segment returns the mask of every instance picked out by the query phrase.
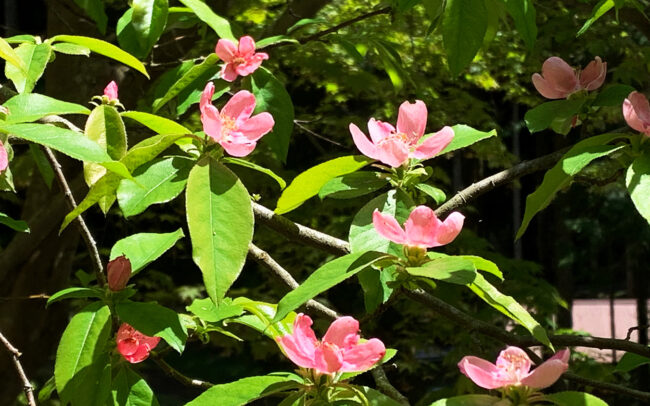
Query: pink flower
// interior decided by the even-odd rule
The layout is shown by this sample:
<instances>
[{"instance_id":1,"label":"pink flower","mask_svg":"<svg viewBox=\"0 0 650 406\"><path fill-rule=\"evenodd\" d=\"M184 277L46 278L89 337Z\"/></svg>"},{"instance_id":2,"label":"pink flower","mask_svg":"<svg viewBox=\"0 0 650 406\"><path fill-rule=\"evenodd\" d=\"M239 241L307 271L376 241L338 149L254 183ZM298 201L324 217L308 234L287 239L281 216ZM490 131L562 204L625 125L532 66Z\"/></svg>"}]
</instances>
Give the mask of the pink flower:
<instances>
[{"instance_id":1,"label":"pink flower","mask_svg":"<svg viewBox=\"0 0 650 406\"><path fill-rule=\"evenodd\" d=\"M491 389L523 385L533 388L540 389L550 386L567 370L570 353L567 349L558 352L530 373L531 360L523 350L517 347L510 346L501 352L495 365L483 359L472 356L466 356L458 364L461 372L482 388Z\"/></svg>"},{"instance_id":2,"label":"pink flower","mask_svg":"<svg viewBox=\"0 0 650 406\"><path fill-rule=\"evenodd\" d=\"M404 230L399 224L395 218L389 215L384 215L376 209L373 213L373 224L376 231L385 238L399 244L427 248L435 247L445 245L453 241L460 232L462 228L464 220L464 216L458 212L451 213L444 222L437 218L433 210L426 206L417 206L410 214L404 225Z\"/></svg>"},{"instance_id":3,"label":"pink flower","mask_svg":"<svg viewBox=\"0 0 650 406\"><path fill-rule=\"evenodd\" d=\"M650 104L645 96L638 92L635 91L630 93L623 103L623 115L628 125L632 128L643 133L648 136L650 136Z\"/></svg>"},{"instance_id":4,"label":"pink flower","mask_svg":"<svg viewBox=\"0 0 650 406\"><path fill-rule=\"evenodd\" d=\"M238 75L242 76L246 76L252 73L261 66L263 60L268 59L268 54L260 52L255 54L255 43L252 37L248 36L244 36L240 38L238 45L228 39L220 39L216 45L215 52L225 63L222 67L221 74L221 78L229 82L234 81Z\"/></svg>"},{"instance_id":5,"label":"pink flower","mask_svg":"<svg viewBox=\"0 0 650 406\"><path fill-rule=\"evenodd\" d=\"M0 143L0 172L2 172L7 169L9 163L8 158L8 154L1 140Z\"/></svg>"},{"instance_id":6,"label":"pink flower","mask_svg":"<svg viewBox=\"0 0 650 406\"><path fill-rule=\"evenodd\" d=\"M277 340L290 360L301 367L314 369L320 373L329 374L340 372L353 372L364 371L371 368L377 362L382 359L385 353L385 345L378 339L374 338L361 343L358 333L359 327L358 321L348 316L338 318L331 324L321 342L317 339L311 327L312 321L310 317L301 313L296 316L293 327L293 333L278 338Z\"/></svg>"},{"instance_id":7,"label":"pink flower","mask_svg":"<svg viewBox=\"0 0 650 406\"><path fill-rule=\"evenodd\" d=\"M138 363L143 361L149 356L149 352L157 346L160 340L160 337L150 337L143 334L133 328L133 327L126 323L123 323L118 330L116 338L117 344L117 348L121 355L130 363Z\"/></svg>"},{"instance_id":8,"label":"pink flower","mask_svg":"<svg viewBox=\"0 0 650 406\"><path fill-rule=\"evenodd\" d=\"M454 133L451 127L446 126L426 139L422 143L418 143L424 133L427 119L427 109L425 104L419 100L414 103L405 102L400 105L396 129L390 124L370 118L368 126L371 141L366 136L355 124L350 123L349 128L356 146L363 154L393 167L398 167L405 163L409 158L428 159L436 155L448 145L454 137Z\"/></svg>"},{"instance_id":9,"label":"pink flower","mask_svg":"<svg viewBox=\"0 0 650 406\"><path fill-rule=\"evenodd\" d=\"M203 92L200 103L201 116L204 132L223 147L231 156L242 157L248 155L256 146L256 141L272 130L275 121L270 113L264 112L251 117L252 112L254 111L256 102L253 94L243 90L238 92L226 103L221 112L210 103L214 92L214 84L209 81Z\"/></svg>"},{"instance_id":10,"label":"pink flower","mask_svg":"<svg viewBox=\"0 0 650 406\"><path fill-rule=\"evenodd\" d=\"M600 87L603 83L605 79L607 68L607 63L602 62L601 58L597 56L594 61L591 61L584 70L577 72L561 58L553 56L549 58L543 63L542 70L542 74L536 73L532 75L532 80L535 87L541 95L549 99L560 99L565 98L574 93L581 90L591 91Z\"/></svg>"},{"instance_id":11,"label":"pink flower","mask_svg":"<svg viewBox=\"0 0 650 406\"><path fill-rule=\"evenodd\" d=\"M115 81L112 81L105 87L104 92L104 96L106 96L109 100L110 101L119 99L118 98L118 87Z\"/></svg>"},{"instance_id":12,"label":"pink flower","mask_svg":"<svg viewBox=\"0 0 650 406\"><path fill-rule=\"evenodd\" d=\"M110 291L119 291L125 288L132 273L132 268L130 260L123 255L109 261L107 268L107 280Z\"/></svg>"}]
</instances>

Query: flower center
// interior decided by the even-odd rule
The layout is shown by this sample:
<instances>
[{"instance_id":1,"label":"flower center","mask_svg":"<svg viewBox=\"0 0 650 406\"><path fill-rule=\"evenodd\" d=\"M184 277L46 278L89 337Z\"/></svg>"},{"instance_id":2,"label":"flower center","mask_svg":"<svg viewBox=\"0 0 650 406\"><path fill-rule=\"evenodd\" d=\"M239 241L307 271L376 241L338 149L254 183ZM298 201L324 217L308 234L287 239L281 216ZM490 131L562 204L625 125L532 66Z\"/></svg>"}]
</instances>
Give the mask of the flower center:
<instances>
[{"instance_id":1,"label":"flower center","mask_svg":"<svg viewBox=\"0 0 650 406\"><path fill-rule=\"evenodd\" d=\"M232 131L236 130L237 126L236 125L236 121L232 117L221 114L221 132L222 138L225 138L229 136Z\"/></svg>"},{"instance_id":2,"label":"flower center","mask_svg":"<svg viewBox=\"0 0 650 406\"><path fill-rule=\"evenodd\" d=\"M519 354L508 353L501 356L505 362L499 364L498 366L502 371L502 373L511 379L518 381L520 380L522 376L528 373L528 362L526 357Z\"/></svg>"},{"instance_id":3,"label":"flower center","mask_svg":"<svg viewBox=\"0 0 650 406\"><path fill-rule=\"evenodd\" d=\"M230 62L236 65L239 65L245 63L245 58L241 57L236 57Z\"/></svg>"},{"instance_id":4,"label":"flower center","mask_svg":"<svg viewBox=\"0 0 650 406\"><path fill-rule=\"evenodd\" d=\"M414 145L414 137L402 132L398 132L394 131L384 138L378 142L379 147L384 143L391 141L397 141L406 145L410 147Z\"/></svg>"}]
</instances>

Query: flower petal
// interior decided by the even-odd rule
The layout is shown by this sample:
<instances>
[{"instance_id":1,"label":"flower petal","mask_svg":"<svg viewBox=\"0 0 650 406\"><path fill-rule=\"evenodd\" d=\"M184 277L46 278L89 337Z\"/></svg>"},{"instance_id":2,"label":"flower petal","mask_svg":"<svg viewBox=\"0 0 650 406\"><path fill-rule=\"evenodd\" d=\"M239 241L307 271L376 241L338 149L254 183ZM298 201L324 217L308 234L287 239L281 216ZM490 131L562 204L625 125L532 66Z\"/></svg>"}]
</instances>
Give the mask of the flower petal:
<instances>
[{"instance_id":1,"label":"flower petal","mask_svg":"<svg viewBox=\"0 0 650 406\"><path fill-rule=\"evenodd\" d=\"M564 362L560 359L549 359L536 368L526 377L521 380L522 384L533 388L542 389L550 386L557 381L560 377L568 368L568 363Z\"/></svg>"},{"instance_id":2,"label":"flower petal","mask_svg":"<svg viewBox=\"0 0 650 406\"><path fill-rule=\"evenodd\" d=\"M377 146L378 155L377 159L384 163L393 167L399 167L409 160L409 149L406 143L399 139L394 138L385 140L378 145Z\"/></svg>"},{"instance_id":3,"label":"flower petal","mask_svg":"<svg viewBox=\"0 0 650 406\"><path fill-rule=\"evenodd\" d=\"M578 89L578 80L572 67L566 63L563 59L554 56L549 58L543 63L542 70L542 75L549 85L557 91L565 94L564 98Z\"/></svg>"},{"instance_id":4,"label":"flower petal","mask_svg":"<svg viewBox=\"0 0 650 406\"><path fill-rule=\"evenodd\" d=\"M148 358L149 354L149 352L145 346L140 345L135 352L129 355L123 357L130 363L138 363L143 361Z\"/></svg>"},{"instance_id":5,"label":"flower petal","mask_svg":"<svg viewBox=\"0 0 650 406\"><path fill-rule=\"evenodd\" d=\"M354 124L350 123L349 128L351 134L354 142L357 147L361 153L373 159L377 159L378 153L376 146L372 143L362 131Z\"/></svg>"},{"instance_id":6,"label":"flower petal","mask_svg":"<svg viewBox=\"0 0 650 406\"><path fill-rule=\"evenodd\" d=\"M323 343L329 343L337 345L339 347L344 348L347 346L356 344L359 338L357 334L359 330L359 323L355 318L348 316L340 317L333 322L331 324L322 340Z\"/></svg>"},{"instance_id":7,"label":"flower petal","mask_svg":"<svg viewBox=\"0 0 650 406\"><path fill-rule=\"evenodd\" d=\"M215 52L220 59L227 63L231 61L236 57L238 52L236 44L232 41L228 39L219 39L215 48Z\"/></svg>"},{"instance_id":8,"label":"flower petal","mask_svg":"<svg viewBox=\"0 0 650 406\"><path fill-rule=\"evenodd\" d=\"M432 247L437 245L437 240L436 236L438 226L440 222L437 218L433 210L426 206L422 205L415 208L410 214L405 224L406 243L407 245L427 247Z\"/></svg>"},{"instance_id":9,"label":"flower petal","mask_svg":"<svg viewBox=\"0 0 650 406\"><path fill-rule=\"evenodd\" d=\"M385 346L381 340L374 338L356 345L343 351L343 363L340 369L341 372L353 372L364 371L370 368L383 358L386 352Z\"/></svg>"},{"instance_id":10,"label":"flower petal","mask_svg":"<svg viewBox=\"0 0 650 406\"><path fill-rule=\"evenodd\" d=\"M212 105L212 98L214 94L215 89L214 84L213 82L208 82L205 87L201 95L200 102L200 111L203 113L204 110L207 106Z\"/></svg>"},{"instance_id":11,"label":"flower petal","mask_svg":"<svg viewBox=\"0 0 650 406\"><path fill-rule=\"evenodd\" d=\"M242 136L238 137L240 139L232 139L235 138L231 136L226 139L222 139L219 143L229 155L237 157L243 157L248 155L255 149L256 145L256 141L250 141L246 139Z\"/></svg>"},{"instance_id":12,"label":"flower petal","mask_svg":"<svg viewBox=\"0 0 650 406\"><path fill-rule=\"evenodd\" d=\"M625 101L623 106L625 119L631 127L647 134L650 134L650 104L645 96L637 91L630 93ZM626 112L626 102L628 102L632 108L632 112ZM632 126L628 120L628 116L632 117L632 122L638 126L636 127ZM634 120L635 116L637 120Z\"/></svg>"},{"instance_id":13,"label":"flower petal","mask_svg":"<svg viewBox=\"0 0 650 406\"><path fill-rule=\"evenodd\" d=\"M495 389L506 385L510 382L506 382L499 378L499 369L493 364L483 359L473 356L464 356L458 364L460 371L477 385L486 389ZM517 382L511 382L513 384Z\"/></svg>"},{"instance_id":14,"label":"flower petal","mask_svg":"<svg viewBox=\"0 0 650 406\"><path fill-rule=\"evenodd\" d=\"M139 344L138 340L131 338L120 340L117 343L117 348L121 355L125 357L129 356L133 354L138 350Z\"/></svg>"},{"instance_id":15,"label":"flower petal","mask_svg":"<svg viewBox=\"0 0 650 406\"><path fill-rule=\"evenodd\" d=\"M275 123L271 114L267 112L264 112L251 117L240 124L237 130L250 141L256 141L272 130Z\"/></svg>"},{"instance_id":16,"label":"flower petal","mask_svg":"<svg viewBox=\"0 0 650 406\"><path fill-rule=\"evenodd\" d=\"M202 111L201 117L201 121L203 125L203 131L211 138L216 142L220 141L222 137L222 119L216 107L212 105L205 105Z\"/></svg>"},{"instance_id":17,"label":"flower petal","mask_svg":"<svg viewBox=\"0 0 650 406\"><path fill-rule=\"evenodd\" d=\"M236 121L238 127L247 119L250 117L255 108L256 102L253 94L245 90L242 90L234 94L222 109L221 114Z\"/></svg>"},{"instance_id":18,"label":"flower petal","mask_svg":"<svg viewBox=\"0 0 650 406\"><path fill-rule=\"evenodd\" d=\"M367 125L372 142L376 144L383 140L395 132L395 128L391 124L377 120L371 118Z\"/></svg>"},{"instance_id":19,"label":"flower petal","mask_svg":"<svg viewBox=\"0 0 650 406\"><path fill-rule=\"evenodd\" d=\"M460 232L463 226L465 216L458 212L452 212L442 223L438 225L436 232L435 238L438 246L446 245L454 240Z\"/></svg>"},{"instance_id":20,"label":"flower petal","mask_svg":"<svg viewBox=\"0 0 650 406\"><path fill-rule=\"evenodd\" d=\"M590 91L594 90L600 87L604 82L606 76L607 68L607 63L603 63L600 57L596 56L594 61L592 61L581 71L580 76L580 83L583 88Z\"/></svg>"},{"instance_id":21,"label":"flower petal","mask_svg":"<svg viewBox=\"0 0 650 406\"><path fill-rule=\"evenodd\" d=\"M240 57L247 58L248 56L252 56L255 51L256 46L253 38L249 36L244 36L239 39L238 49Z\"/></svg>"},{"instance_id":22,"label":"flower petal","mask_svg":"<svg viewBox=\"0 0 650 406\"><path fill-rule=\"evenodd\" d=\"M8 154L2 142L0 140L0 172L4 171L8 166L9 161L8 160Z\"/></svg>"},{"instance_id":23,"label":"flower petal","mask_svg":"<svg viewBox=\"0 0 650 406\"><path fill-rule=\"evenodd\" d=\"M428 116L426 104L419 100L414 103L410 103L406 101L401 104L399 110L397 124L397 131L406 134L409 140L411 140L414 145L424 133Z\"/></svg>"},{"instance_id":24,"label":"flower petal","mask_svg":"<svg viewBox=\"0 0 650 406\"><path fill-rule=\"evenodd\" d=\"M104 92L104 96L108 97L109 100L117 100L118 98L118 87L115 81L112 81L105 87Z\"/></svg>"},{"instance_id":25,"label":"flower petal","mask_svg":"<svg viewBox=\"0 0 650 406\"><path fill-rule=\"evenodd\" d=\"M267 58L257 58L253 57L245 62L236 66L235 69L238 75L243 76L247 76L251 74L261 66L263 60L268 59L268 55ZM259 53L254 55L260 55ZM262 54L265 55L267 54Z\"/></svg>"},{"instance_id":26,"label":"flower petal","mask_svg":"<svg viewBox=\"0 0 650 406\"><path fill-rule=\"evenodd\" d=\"M406 234L397 221L393 216L383 214L376 209L373 213L373 225L378 234L385 238L398 244L404 244L406 241Z\"/></svg>"},{"instance_id":27,"label":"flower petal","mask_svg":"<svg viewBox=\"0 0 650 406\"><path fill-rule=\"evenodd\" d=\"M550 99L560 99L564 98L568 95L566 92L557 90L538 73L532 74L532 81L534 86L539 93L544 97Z\"/></svg>"},{"instance_id":28,"label":"flower petal","mask_svg":"<svg viewBox=\"0 0 650 406\"><path fill-rule=\"evenodd\" d=\"M236 65L232 63L227 63L223 65L221 70L220 73L221 80L222 79L228 82L232 82L236 79L238 75L236 69Z\"/></svg>"},{"instance_id":29,"label":"flower petal","mask_svg":"<svg viewBox=\"0 0 650 406\"><path fill-rule=\"evenodd\" d=\"M339 372L343 363L342 356L340 349L334 345L324 343L316 349L314 360L314 368L321 373L327 373L329 374Z\"/></svg>"},{"instance_id":30,"label":"flower petal","mask_svg":"<svg viewBox=\"0 0 650 406\"><path fill-rule=\"evenodd\" d=\"M439 131L433 134L416 147L415 151L412 153L412 157L419 159L428 159L436 155L445 148L447 147L454 137L454 132L452 128L448 126L445 126Z\"/></svg>"},{"instance_id":31,"label":"flower petal","mask_svg":"<svg viewBox=\"0 0 650 406\"><path fill-rule=\"evenodd\" d=\"M312 321L310 317L301 313L296 316L294 321L292 334L279 337L277 340L287 355L296 365L307 368L313 368L315 352L318 341L311 327Z\"/></svg>"}]
</instances>

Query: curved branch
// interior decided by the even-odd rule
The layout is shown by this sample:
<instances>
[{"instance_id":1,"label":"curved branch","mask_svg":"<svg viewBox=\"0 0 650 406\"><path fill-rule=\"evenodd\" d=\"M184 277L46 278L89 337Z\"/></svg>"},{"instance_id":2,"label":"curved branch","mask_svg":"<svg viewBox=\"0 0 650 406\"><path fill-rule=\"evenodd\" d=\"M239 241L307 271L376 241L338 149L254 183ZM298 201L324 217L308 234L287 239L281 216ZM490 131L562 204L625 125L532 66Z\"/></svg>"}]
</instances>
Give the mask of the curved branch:
<instances>
[{"instance_id":1,"label":"curved branch","mask_svg":"<svg viewBox=\"0 0 650 406\"><path fill-rule=\"evenodd\" d=\"M0 340L9 352L11 353L13 362L16 370L23 385L23 389L27 399L29 406L36 406L36 404L33 392L33 388L30 382L25 373L19 358L22 355L18 349L16 348L0 333Z\"/></svg>"},{"instance_id":2,"label":"curved branch","mask_svg":"<svg viewBox=\"0 0 650 406\"><path fill-rule=\"evenodd\" d=\"M152 359L166 374L179 382L184 385L190 387L202 389L208 389L214 386L214 384L204 381L187 377L175 369L170 365L157 353L152 351L150 354Z\"/></svg>"}]
</instances>

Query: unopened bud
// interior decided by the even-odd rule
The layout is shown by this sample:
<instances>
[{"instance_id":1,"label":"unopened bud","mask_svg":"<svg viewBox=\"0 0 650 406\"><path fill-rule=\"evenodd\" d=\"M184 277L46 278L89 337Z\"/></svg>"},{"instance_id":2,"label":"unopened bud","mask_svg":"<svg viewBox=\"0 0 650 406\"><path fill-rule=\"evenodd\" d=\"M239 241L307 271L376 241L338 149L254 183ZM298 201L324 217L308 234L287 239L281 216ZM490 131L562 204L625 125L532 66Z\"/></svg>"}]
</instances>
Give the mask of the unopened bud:
<instances>
[{"instance_id":1,"label":"unopened bud","mask_svg":"<svg viewBox=\"0 0 650 406\"><path fill-rule=\"evenodd\" d=\"M115 81L112 81L105 87L104 92L104 96L108 98L109 101L118 100L118 87Z\"/></svg>"},{"instance_id":2,"label":"unopened bud","mask_svg":"<svg viewBox=\"0 0 650 406\"><path fill-rule=\"evenodd\" d=\"M110 261L107 266L108 284L110 290L115 291L119 291L125 288L132 273L132 267L129 259L122 255Z\"/></svg>"}]
</instances>

